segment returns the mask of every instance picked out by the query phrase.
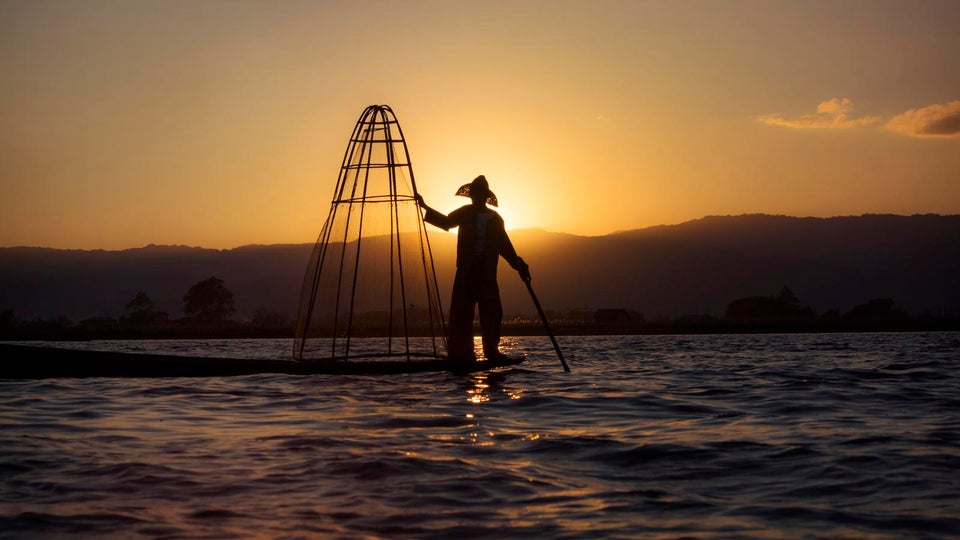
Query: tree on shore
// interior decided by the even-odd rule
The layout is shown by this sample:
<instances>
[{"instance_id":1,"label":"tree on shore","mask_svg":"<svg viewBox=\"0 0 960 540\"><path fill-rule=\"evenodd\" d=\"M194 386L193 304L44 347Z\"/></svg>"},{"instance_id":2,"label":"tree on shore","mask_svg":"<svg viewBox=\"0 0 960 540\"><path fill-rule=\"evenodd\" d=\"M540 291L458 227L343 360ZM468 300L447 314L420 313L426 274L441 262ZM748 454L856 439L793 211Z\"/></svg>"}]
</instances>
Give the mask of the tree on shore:
<instances>
[{"instance_id":1,"label":"tree on shore","mask_svg":"<svg viewBox=\"0 0 960 540\"><path fill-rule=\"evenodd\" d=\"M733 301L728 304L724 320L741 323L779 323L798 322L815 320L816 315L811 307L801 307L798 299L793 291L785 285L776 296L764 297L759 296L742 298Z\"/></svg>"},{"instance_id":2,"label":"tree on shore","mask_svg":"<svg viewBox=\"0 0 960 540\"><path fill-rule=\"evenodd\" d=\"M154 311L155 305L152 299L143 291L138 291L134 297L126 304L125 309L126 313L124 317L121 317L121 323L137 325L137 326L150 325L167 320L167 313Z\"/></svg>"},{"instance_id":3,"label":"tree on shore","mask_svg":"<svg viewBox=\"0 0 960 540\"><path fill-rule=\"evenodd\" d=\"M185 313L203 321L212 322L228 320L235 311L233 293L225 287L223 280L214 276L201 281L192 286L183 298Z\"/></svg>"},{"instance_id":4,"label":"tree on shore","mask_svg":"<svg viewBox=\"0 0 960 540\"><path fill-rule=\"evenodd\" d=\"M126 309L129 314L146 311L152 311L154 307L154 303L144 291L138 291L132 300L126 304Z\"/></svg>"}]
</instances>

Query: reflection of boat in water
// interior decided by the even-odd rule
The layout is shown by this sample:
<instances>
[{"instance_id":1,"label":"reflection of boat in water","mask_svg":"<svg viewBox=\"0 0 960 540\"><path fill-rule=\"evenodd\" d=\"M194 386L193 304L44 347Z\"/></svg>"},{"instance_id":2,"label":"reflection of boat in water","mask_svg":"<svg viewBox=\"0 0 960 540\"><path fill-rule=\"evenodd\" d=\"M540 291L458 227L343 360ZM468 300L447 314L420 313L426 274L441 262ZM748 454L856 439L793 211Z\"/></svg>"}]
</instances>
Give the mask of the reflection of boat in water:
<instances>
[{"instance_id":1,"label":"reflection of boat in water","mask_svg":"<svg viewBox=\"0 0 960 540\"><path fill-rule=\"evenodd\" d=\"M0 378L111 377L183 377L232 376L256 374L394 374L432 371L467 372L481 371L519 364L525 360L525 356L509 357L497 362L485 359L467 363L452 362L444 358L403 356L395 359L386 359L380 356L375 359L352 358L348 361L329 360L314 362L298 362L287 360L221 358L100 351L5 344L0 344Z\"/></svg>"}]
</instances>

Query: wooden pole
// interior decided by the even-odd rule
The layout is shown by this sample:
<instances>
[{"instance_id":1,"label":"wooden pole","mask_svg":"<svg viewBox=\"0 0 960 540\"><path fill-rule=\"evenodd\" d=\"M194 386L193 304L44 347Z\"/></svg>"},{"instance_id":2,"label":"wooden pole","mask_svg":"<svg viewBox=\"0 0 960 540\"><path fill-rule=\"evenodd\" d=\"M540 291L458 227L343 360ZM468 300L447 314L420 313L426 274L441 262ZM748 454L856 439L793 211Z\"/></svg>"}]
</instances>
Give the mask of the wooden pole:
<instances>
[{"instance_id":1,"label":"wooden pole","mask_svg":"<svg viewBox=\"0 0 960 540\"><path fill-rule=\"evenodd\" d=\"M559 359L565 372L569 372L571 371L564 358L557 341L554 336L546 316L538 299L532 287L530 279L525 279L524 281L541 319L543 323Z\"/></svg>"}]
</instances>

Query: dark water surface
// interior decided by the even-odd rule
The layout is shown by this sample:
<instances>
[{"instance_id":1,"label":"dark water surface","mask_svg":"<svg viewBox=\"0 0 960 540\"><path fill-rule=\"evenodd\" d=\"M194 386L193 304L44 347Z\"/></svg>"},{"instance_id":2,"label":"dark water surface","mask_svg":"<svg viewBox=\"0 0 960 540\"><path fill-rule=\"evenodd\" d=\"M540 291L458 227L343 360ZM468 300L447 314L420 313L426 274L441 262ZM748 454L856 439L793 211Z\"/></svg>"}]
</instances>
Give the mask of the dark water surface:
<instances>
[{"instance_id":1,"label":"dark water surface","mask_svg":"<svg viewBox=\"0 0 960 540\"><path fill-rule=\"evenodd\" d=\"M394 376L249 376L228 378L0 380L0 535L7 537L149 537L672 538L945 538L960 534L960 333L817 335L560 337L573 373L564 374L546 338L510 338L510 349L528 352L532 359L520 368L466 376L441 373ZM286 340L95 342L84 346L227 356L284 357L290 348Z\"/></svg>"}]
</instances>

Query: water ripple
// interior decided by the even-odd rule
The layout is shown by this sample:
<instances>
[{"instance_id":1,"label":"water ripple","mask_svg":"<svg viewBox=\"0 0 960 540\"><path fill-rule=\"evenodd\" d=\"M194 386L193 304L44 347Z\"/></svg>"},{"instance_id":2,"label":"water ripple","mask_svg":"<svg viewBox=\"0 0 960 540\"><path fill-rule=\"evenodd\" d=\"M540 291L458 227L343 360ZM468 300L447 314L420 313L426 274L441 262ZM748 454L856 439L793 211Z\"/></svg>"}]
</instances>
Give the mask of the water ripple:
<instances>
[{"instance_id":1,"label":"water ripple","mask_svg":"<svg viewBox=\"0 0 960 540\"><path fill-rule=\"evenodd\" d=\"M960 335L947 333L711 336L619 336L560 338L574 373L563 374L548 342L541 338L511 338L510 346L532 358L520 369L464 376L433 372L392 377L255 375L229 378L0 380L0 537L101 536L171 538L322 537L511 538L798 538L934 538L960 535L960 489L955 479L960 468ZM275 340L204 341L94 342L72 345L93 349L236 357L284 358L289 343Z\"/></svg>"}]
</instances>

